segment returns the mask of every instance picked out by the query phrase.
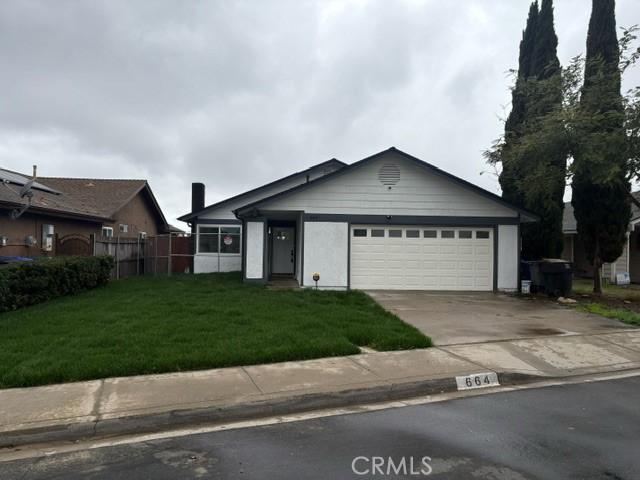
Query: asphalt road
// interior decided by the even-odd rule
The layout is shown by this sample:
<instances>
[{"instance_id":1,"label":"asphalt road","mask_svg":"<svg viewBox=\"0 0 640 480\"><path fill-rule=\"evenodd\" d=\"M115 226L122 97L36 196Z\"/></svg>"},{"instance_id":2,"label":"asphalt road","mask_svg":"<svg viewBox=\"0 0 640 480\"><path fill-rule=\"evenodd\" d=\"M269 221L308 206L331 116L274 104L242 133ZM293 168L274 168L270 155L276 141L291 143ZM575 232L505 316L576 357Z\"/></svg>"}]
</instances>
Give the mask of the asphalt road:
<instances>
[{"instance_id":1,"label":"asphalt road","mask_svg":"<svg viewBox=\"0 0 640 480\"><path fill-rule=\"evenodd\" d=\"M283 424L211 433L111 447L0 464L0 479L188 479L192 478L251 479L332 479L369 478L525 479L529 478L560 479L640 479L640 381L639 377L550 387L469 397L437 403L366 413L323 418ZM352 464L360 474L352 472Z\"/></svg>"}]
</instances>

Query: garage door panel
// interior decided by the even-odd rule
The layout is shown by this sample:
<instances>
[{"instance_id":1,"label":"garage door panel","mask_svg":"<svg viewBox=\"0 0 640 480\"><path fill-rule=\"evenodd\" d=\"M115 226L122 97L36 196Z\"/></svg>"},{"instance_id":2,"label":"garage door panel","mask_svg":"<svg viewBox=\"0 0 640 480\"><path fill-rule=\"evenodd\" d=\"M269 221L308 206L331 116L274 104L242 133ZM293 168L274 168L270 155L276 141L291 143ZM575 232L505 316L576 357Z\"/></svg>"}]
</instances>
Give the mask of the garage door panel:
<instances>
[{"instance_id":1,"label":"garage door panel","mask_svg":"<svg viewBox=\"0 0 640 480\"><path fill-rule=\"evenodd\" d=\"M358 226L353 228L367 228L367 237L354 237L351 233L351 287L361 289L491 290L493 286L493 230L488 231L489 239L476 239L475 229L467 227L452 228L424 227L402 227L394 226L390 229L402 231L402 237L389 237L389 227L373 226ZM385 230L385 237L370 237L371 228ZM423 230L436 231L436 238L423 238ZM407 230L420 231L420 237L407 237ZM447 230L447 237L454 231L454 238L446 238L442 238L442 230ZM463 233L460 239L460 230L472 231L472 238L467 238L469 233Z\"/></svg>"}]
</instances>

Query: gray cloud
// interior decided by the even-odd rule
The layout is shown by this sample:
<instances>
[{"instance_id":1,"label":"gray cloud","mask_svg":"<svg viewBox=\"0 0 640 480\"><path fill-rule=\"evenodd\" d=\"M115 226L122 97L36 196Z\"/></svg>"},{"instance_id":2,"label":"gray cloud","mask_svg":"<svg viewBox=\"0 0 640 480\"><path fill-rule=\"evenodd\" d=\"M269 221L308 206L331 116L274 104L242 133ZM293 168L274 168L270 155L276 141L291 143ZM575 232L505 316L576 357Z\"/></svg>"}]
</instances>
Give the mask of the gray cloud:
<instances>
[{"instance_id":1,"label":"gray cloud","mask_svg":"<svg viewBox=\"0 0 640 480\"><path fill-rule=\"evenodd\" d=\"M518 44L529 2L524 0L398 1L302 1L174 2L6 0L0 3L0 54L4 60L0 80L0 166L28 172L36 162L42 175L88 176L148 178L170 220L189 210L189 183L196 180L206 182L208 203L333 157L352 162L392 144L495 192L498 188L495 178L478 174L486 169L480 153L499 135L509 98L507 70L516 65ZM557 0L555 9L561 62L584 51L590 3L585 0ZM618 25L640 23L640 7L635 0L618 0ZM639 75L634 71L625 81L628 86L638 83Z\"/></svg>"}]
</instances>

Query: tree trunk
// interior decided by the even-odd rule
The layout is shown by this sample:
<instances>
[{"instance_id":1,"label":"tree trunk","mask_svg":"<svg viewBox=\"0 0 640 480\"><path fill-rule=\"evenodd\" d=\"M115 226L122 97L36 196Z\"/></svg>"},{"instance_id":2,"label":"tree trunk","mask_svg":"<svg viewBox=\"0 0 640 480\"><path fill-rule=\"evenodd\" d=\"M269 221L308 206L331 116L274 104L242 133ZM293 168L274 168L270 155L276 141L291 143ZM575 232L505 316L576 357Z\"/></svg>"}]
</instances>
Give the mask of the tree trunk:
<instances>
[{"instance_id":1,"label":"tree trunk","mask_svg":"<svg viewBox=\"0 0 640 480\"><path fill-rule=\"evenodd\" d=\"M599 261L594 261L593 272L594 278L593 289L593 293L598 295L602 294L602 286L601 273L600 268Z\"/></svg>"},{"instance_id":2,"label":"tree trunk","mask_svg":"<svg viewBox=\"0 0 640 480\"><path fill-rule=\"evenodd\" d=\"M593 289L593 293L597 295L602 295L602 284L601 271L602 262L600 258L599 249L599 242L600 241L596 240L595 250L594 254L593 263L593 272L594 278Z\"/></svg>"},{"instance_id":3,"label":"tree trunk","mask_svg":"<svg viewBox=\"0 0 640 480\"><path fill-rule=\"evenodd\" d=\"M593 293L596 295L602 295L602 278L600 275L600 268L602 265L602 260L600 260L600 240L596 239L595 251L593 253Z\"/></svg>"}]
</instances>

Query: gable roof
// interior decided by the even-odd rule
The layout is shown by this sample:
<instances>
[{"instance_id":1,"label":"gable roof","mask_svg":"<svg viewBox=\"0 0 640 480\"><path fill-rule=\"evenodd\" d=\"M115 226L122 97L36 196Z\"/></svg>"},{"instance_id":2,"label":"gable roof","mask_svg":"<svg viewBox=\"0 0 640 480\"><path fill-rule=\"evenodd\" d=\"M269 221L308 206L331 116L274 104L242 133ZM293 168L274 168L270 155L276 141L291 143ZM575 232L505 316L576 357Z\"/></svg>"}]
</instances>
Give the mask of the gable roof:
<instances>
[{"instance_id":1,"label":"gable roof","mask_svg":"<svg viewBox=\"0 0 640 480\"><path fill-rule=\"evenodd\" d=\"M331 159L312 166L306 169L286 176L269 183L218 202L209 205L200 210L186 214L177 219L186 222L212 209L221 207L226 204L235 202L245 197L256 194L262 191L287 181L294 177L305 175L316 169L328 166L336 166L339 170L347 166L345 163L335 158ZM332 175L330 173L324 176Z\"/></svg>"},{"instance_id":2,"label":"gable roof","mask_svg":"<svg viewBox=\"0 0 640 480\"><path fill-rule=\"evenodd\" d=\"M577 222L574 215L574 210L571 202L565 202L564 207L563 214L562 229L563 233L577 233ZM640 219L640 210L636 204L632 203L631 205L632 213L630 221L632 222L636 220ZM640 191L632 192L632 194L636 199L640 201Z\"/></svg>"},{"instance_id":3,"label":"gable roof","mask_svg":"<svg viewBox=\"0 0 640 480\"><path fill-rule=\"evenodd\" d=\"M166 227L167 222L146 180L69 178L55 177L38 177L40 184L51 189L52 193L45 191L34 191L29 210L76 217L94 221L108 221L113 219L114 215L134 198L138 193L143 192L149 199L161 224ZM17 190L0 185L0 204L20 207L26 205L26 200L20 197Z\"/></svg>"},{"instance_id":4,"label":"gable roof","mask_svg":"<svg viewBox=\"0 0 640 480\"><path fill-rule=\"evenodd\" d=\"M311 181L238 208L233 212L239 217L247 212L257 208L261 205L277 198L282 198L311 187L319 183L328 181L361 167L389 152L394 152L429 172L445 178L463 187L464 188L498 203L511 209L519 213L525 222L530 222L540 220L537 215L529 211L520 208L508 202L501 197L480 187L449 173L444 171L433 165L398 149L392 146L388 149L377 153L354 163L346 166L341 169Z\"/></svg>"}]
</instances>

